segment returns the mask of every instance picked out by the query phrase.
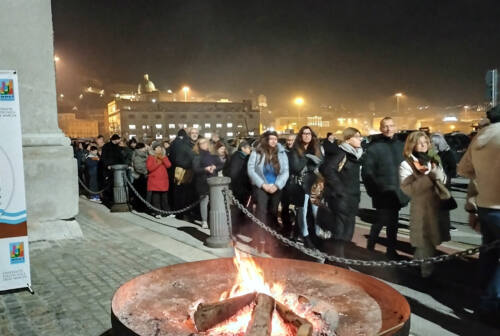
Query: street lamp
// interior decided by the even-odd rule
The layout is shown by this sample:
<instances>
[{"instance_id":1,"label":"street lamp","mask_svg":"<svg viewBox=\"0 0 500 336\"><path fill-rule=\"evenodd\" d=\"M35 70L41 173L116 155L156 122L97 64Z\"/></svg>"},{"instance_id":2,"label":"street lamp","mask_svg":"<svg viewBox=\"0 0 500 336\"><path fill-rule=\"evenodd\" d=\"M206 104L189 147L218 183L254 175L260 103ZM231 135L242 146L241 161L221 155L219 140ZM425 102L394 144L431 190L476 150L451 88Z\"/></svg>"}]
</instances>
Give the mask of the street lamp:
<instances>
[{"instance_id":1,"label":"street lamp","mask_svg":"<svg viewBox=\"0 0 500 336\"><path fill-rule=\"evenodd\" d=\"M399 114L399 102L401 97L403 97L403 93L396 93L395 95L397 102L397 114Z\"/></svg>"},{"instance_id":2,"label":"street lamp","mask_svg":"<svg viewBox=\"0 0 500 336\"><path fill-rule=\"evenodd\" d=\"M184 93L184 99L185 97L184 101L187 102L187 95L190 89L188 86L184 86L182 89Z\"/></svg>"},{"instance_id":3,"label":"street lamp","mask_svg":"<svg viewBox=\"0 0 500 336\"><path fill-rule=\"evenodd\" d=\"M300 121L300 117L301 107L304 103L304 99L301 97L296 97L294 100L294 104L297 105L298 109L298 113L297 126L299 129Z\"/></svg>"}]
</instances>

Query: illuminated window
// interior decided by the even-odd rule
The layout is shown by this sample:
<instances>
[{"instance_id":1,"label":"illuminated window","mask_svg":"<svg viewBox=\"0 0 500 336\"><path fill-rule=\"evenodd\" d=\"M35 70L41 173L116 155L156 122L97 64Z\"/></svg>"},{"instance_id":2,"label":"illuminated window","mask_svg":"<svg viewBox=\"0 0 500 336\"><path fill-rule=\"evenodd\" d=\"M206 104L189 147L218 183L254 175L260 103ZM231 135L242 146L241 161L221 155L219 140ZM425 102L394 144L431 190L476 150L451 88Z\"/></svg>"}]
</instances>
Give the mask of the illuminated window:
<instances>
[{"instance_id":1,"label":"illuminated window","mask_svg":"<svg viewBox=\"0 0 500 336\"><path fill-rule=\"evenodd\" d=\"M137 136L134 134L130 134L129 137L129 139L131 139Z\"/></svg>"},{"instance_id":2,"label":"illuminated window","mask_svg":"<svg viewBox=\"0 0 500 336\"><path fill-rule=\"evenodd\" d=\"M146 125L142 125L142 128L143 130L146 129Z\"/></svg>"},{"instance_id":3,"label":"illuminated window","mask_svg":"<svg viewBox=\"0 0 500 336\"><path fill-rule=\"evenodd\" d=\"M221 123L217 123L216 126L216 128L222 128L222 124Z\"/></svg>"},{"instance_id":4,"label":"illuminated window","mask_svg":"<svg viewBox=\"0 0 500 336\"><path fill-rule=\"evenodd\" d=\"M198 129L199 128L199 124L193 124L193 128Z\"/></svg>"},{"instance_id":5,"label":"illuminated window","mask_svg":"<svg viewBox=\"0 0 500 336\"><path fill-rule=\"evenodd\" d=\"M211 137L211 133L207 132L209 133L204 133L204 137L208 139Z\"/></svg>"},{"instance_id":6,"label":"illuminated window","mask_svg":"<svg viewBox=\"0 0 500 336\"><path fill-rule=\"evenodd\" d=\"M135 130L136 129L136 125L134 124L130 124L129 127L130 130Z\"/></svg>"},{"instance_id":7,"label":"illuminated window","mask_svg":"<svg viewBox=\"0 0 500 336\"><path fill-rule=\"evenodd\" d=\"M156 137L156 139L162 139L163 137L161 134L157 134Z\"/></svg>"},{"instance_id":8,"label":"illuminated window","mask_svg":"<svg viewBox=\"0 0 500 336\"><path fill-rule=\"evenodd\" d=\"M236 128L240 128L244 127L240 124L236 126L238 127Z\"/></svg>"},{"instance_id":9,"label":"illuminated window","mask_svg":"<svg viewBox=\"0 0 500 336\"><path fill-rule=\"evenodd\" d=\"M162 128L162 124L157 124L154 126L158 129L161 129Z\"/></svg>"},{"instance_id":10,"label":"illuminated window","mask_svg":"<svg viewBox=\"0 0 500 336\"><path fill-rule=\"evenodd\" d=\"M175 129L175 124L169 124L169 129Z\"/></svg>"},{"instance_id":11,"label":"illuminated window","mask_svg":"<svg viewBox=\"0 0 500 336\"><path fill-rule=\"evenodd\" d=\"M176 135L169 135L169 139L173 140L174 139L176 138Z\"/></svg>"},{"instance_id":12,"label":"illuminated window","mask_svg":"<svg viewBox=\"0 0 500 336\"><path fill-rule=\"evenodd\" d=\"M229 128L233 127L233 124L231 123L227 123L227 127Z\"/></svg>"},{"instance_id":13,"label":"illuminated window","mask_svg":"<svg viewBox=\"0 0 500 336\"><path fill-rule=\"evenodd\" d=\"M227 132L227 136L233 136L233 132Z\"/></svg>"},{"instance_id":14,"label":"illuminated window","mask_svg":"<svg viewBox=\"0 0 500 336\"><path fill-rule=\"evenodd\" d=\"M207 128L211 128L211 124L209 123L205 123L204 127Z\"/></svg>"}]
</instances>

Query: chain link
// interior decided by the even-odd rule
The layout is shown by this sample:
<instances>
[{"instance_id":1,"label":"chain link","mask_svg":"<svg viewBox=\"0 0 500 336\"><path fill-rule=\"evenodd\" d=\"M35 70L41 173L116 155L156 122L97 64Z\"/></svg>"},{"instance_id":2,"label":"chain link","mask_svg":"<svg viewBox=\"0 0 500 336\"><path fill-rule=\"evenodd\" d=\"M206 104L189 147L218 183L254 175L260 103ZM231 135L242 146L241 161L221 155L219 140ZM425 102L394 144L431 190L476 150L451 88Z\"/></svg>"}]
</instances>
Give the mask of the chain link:
<instances>
[{"instance_id":1,"label":"chain link","mask_svg":"<svg viewBox=\"0 0 500 336\"><path fill-rule=\"evenodd\" d=\"M139 192L135 189L133 185L125 175L124 174L124 179L137 198L146 205L147 208L161 214L169 215L173 215L182 213L187 211L199 204L201 202L201 198L196 201L193 203L181 209L168 211L159 209L150 204L150 203L141 196Z\"/></svg>"},{"instance_id":2,"label":"chain link","mask_svg":"<svg viewBox=\"0 0 500 336\"><path fill-rule=\"evenodd\" d=\"M224 196L225 198L227 193L231 201L248 217L256 224L264 230L283 243L299 250L305 254L322 261L326 259L333 262L353 266L380 267L396 267L419 266L423 264L434 264L444 262L452 259L474 255L482 251L486 251L491 249L500 247L500 239L488 244L447 255L442 255L422 259L404 260L398 261L394 260L386 261L361 260L338 257L333 255L329 255L316 249L310 249L297 242L285 237L262 222L235 198L230 190L223 190Z\"/></svg>"},{"instance_id":3,"label":"chain link","mask_svg":"<svg viewBox=\"0 0 500 336\"><path fill-rule=\"evenodd\" d=\"M109 183L102 189L96 192L89 189L78 175L78 179L80 184L89 194L96 195L102 194L111 184Z\"/></svg>"}]
</instances>

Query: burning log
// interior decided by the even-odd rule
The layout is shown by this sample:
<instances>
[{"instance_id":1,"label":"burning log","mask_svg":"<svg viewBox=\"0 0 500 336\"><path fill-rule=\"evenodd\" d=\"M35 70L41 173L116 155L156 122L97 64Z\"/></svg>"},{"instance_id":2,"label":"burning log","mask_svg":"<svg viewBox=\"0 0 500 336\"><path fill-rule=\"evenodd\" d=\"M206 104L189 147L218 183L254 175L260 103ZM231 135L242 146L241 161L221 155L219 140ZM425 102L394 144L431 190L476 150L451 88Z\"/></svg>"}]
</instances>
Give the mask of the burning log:
<instances>
[{"instance_id":1,"label":"burning log","mask_svg":"<svg viewBox=\"0 0 500 336\"><path fill-rule=\"evenodd\" d=\"M256 292L224 300L219 302L207 304L199 304L194 314L194 319L196 327L198 331L205 331L222 322L234 315L241 309L254 301L256 297Z\"/></svg>"},{"instance_id":2,"label":"burning log","mask_svg":"<svg viewBox=\"0 0 500 336\"><path fill-rule=\"evenodd\" d=\"M271 334L272 322L272 317L275 306L275 300L271 297L265 294L259 293L256 298L256 305L252 313L251 321L248 326L246 331L245 336L268 336Z\"/></svg>"},{"instance_id":3,"label":"burning log","mask_svg":"<svg viewBox=\"0 0 500 336\"><path fill-rule=\"evenodd\" d=\"M284 321L292 325L296 328L297 332L296 331L296 336L311 336L313 331L313 327L311 323L306 319L301 317L295 313L286 306L280 302L276 301L276 310Z\"/></svg>"}]
</instances>

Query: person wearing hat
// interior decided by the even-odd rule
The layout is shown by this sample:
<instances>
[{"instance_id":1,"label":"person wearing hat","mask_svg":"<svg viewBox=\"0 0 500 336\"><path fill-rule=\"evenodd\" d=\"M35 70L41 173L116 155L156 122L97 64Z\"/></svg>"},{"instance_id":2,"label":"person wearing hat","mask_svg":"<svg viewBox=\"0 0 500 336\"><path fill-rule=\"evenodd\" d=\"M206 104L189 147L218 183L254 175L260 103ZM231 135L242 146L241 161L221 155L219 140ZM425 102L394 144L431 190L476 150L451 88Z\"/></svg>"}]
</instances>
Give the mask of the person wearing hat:
<instances>
[{"instance_id":1,"label":"person wearing hat","mask_svg":"<svg viewBox=\"0 0 500 336\"><path fill-rule=\"evenodd\" d=\"M113 134L111 137L109 142L103 145L101 159L103 180L103 187L107 185L113 184L113 173L110 167L117 164L124 164L125 162L124 157L122 153L121 147L119 146L120 140L120 136L117 134ZM104 192L103 197L103 201L107 202L112 201L113 197L112 192L112 188L107 188Z\"/></svg>"},{"instance_id":2,"label":"person wearing hat","mask_svg":"<svg viewBox=\"0 0 500 336\"><path fill-rule=\"evenodd\" d=\"M148 201L150 201L154 207L160 210L169 211L170 209L168 201L169 179L167 169L171 167L171 162L165 154L164 149L161 143L155 141L152 145L153 153L147 157L146 165L148 172L147 190L148 194ZM153 214L157 218L161 217L160 213L157 212Z\"/></svg>"}]
</instances>

